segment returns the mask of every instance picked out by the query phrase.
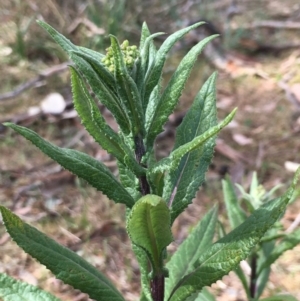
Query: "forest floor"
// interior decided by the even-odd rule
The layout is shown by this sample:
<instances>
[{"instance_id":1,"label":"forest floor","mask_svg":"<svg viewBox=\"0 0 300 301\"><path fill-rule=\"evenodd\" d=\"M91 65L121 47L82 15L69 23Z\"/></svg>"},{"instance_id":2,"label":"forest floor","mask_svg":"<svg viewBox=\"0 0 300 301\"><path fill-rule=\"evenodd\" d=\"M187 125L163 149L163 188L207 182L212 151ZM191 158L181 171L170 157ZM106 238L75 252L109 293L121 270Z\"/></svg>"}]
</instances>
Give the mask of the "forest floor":
<instances>
[{"instance_id":1,"label":"forest floor","mask_svg":"<svg viewBox=\"0 0 300 301\"><path fill-rule=\"evenodd\" d=\"M273 54L261 53L255 56L242 55L235 52L230 53L234 60L219 72L217 84L217 103L219 119L223 119L235 106L239 109L234 121L218 135L217 147L211 167L208 172L206 184L201 188L194 202L175 222L172 230L175 240L169 248L173 252L195 224L213 204L218 204L222 222L227 226L226 212L221 190L221 181L226 173L247 190L254 170L258 175L259 180L267 190L281 183L277 196L286 189L291 181L296 165L300 163L300 49L292 49ZM139 293L139 271L126 232L123 206L114 204L100 193L58 166L22 137L0 125L0 204L10 208L25 221L76 252L109 276L128 300L137 300ZM31 128L43 137L60 146L74 148L85 152L102 161L117 175L116 161L98 146L83 128L72 106L68 70L45 79L41 85L28 90L13 98L0 102L0 122L9 120ZM62 299L71 301L89 300L87 296L76 291L55 278L48 270L18 248L5 232L4 226L0 226L0 271L46 289ZM193 100L201 85L216 68L210 64L204 62L207 58L200 56L177 108L166 127L166 132L157 142L157 156L166 156L172 148L176 121L180 119ZM263 296L269 296L279 292L289 292L300 300L300 245L286 253L273 265L269 283ZM0 73L5 76L0 94L14 89L16 85L34 78L37 72L51 66L40 60L33 64L26 60L21 60L15 64L8 64L4 57L0 62ZM233 272L212 286L218 301L245 300L242 287ZM67 108L59 114L31 114L46 96L54 91L60 93L67 103ZM283 224L286 230L300 215L300 189L298 189L298 197L288 208L283 218ZM167 79L186 51L183 47L168 60L169 66L164 75ZM104 108L103 113L113 126L112 118Z\"/></svg>"}]
</instances>

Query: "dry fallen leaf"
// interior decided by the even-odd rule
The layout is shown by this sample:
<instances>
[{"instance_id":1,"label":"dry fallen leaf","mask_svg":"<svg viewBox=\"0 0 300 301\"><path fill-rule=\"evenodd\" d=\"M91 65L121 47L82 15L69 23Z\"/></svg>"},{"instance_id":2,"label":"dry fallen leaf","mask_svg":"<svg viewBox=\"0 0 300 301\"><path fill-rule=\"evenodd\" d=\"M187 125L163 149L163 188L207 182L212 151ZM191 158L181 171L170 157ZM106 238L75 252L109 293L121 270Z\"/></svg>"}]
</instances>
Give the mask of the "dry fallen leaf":
<instances>
[{"instance_id":1,"label":"dry fallen leaf","mask_svg":"<svg viewBox=\"0 0 300 301\"><path fill-rule=\"evenodd\" d=\"M241 134L233 134L233 136L232 136L234 141L236 142L240 145L245 146L243 145L248 145L253 143L253 139L245 136Z\"/></svg>"}]
</instances>

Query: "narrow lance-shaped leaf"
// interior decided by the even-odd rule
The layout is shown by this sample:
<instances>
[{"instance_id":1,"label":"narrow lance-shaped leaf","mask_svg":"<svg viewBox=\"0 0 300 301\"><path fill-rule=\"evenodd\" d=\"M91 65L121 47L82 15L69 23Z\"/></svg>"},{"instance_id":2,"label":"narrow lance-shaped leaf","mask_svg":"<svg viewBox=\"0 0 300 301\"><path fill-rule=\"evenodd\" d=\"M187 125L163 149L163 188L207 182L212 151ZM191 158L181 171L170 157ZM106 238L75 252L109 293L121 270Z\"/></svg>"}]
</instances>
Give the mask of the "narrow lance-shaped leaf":
<instances>
[{"instance_id":1,"label":"narrow lance-shaped leaf","mask_svg":"<svg viewBox=\"0 0 300 301\"><path fill-rule=\"evenodd\" d=\"M0 206L0 209L6 229L15 242L26 252L43 264L59 279L84 293L88 294L93 299L100 301L123 301L124 299L121 294L109 280L93 266L75 253L59 244L36 229L25 223L18 217L4 207Z\"/></svg>"},{"instance_id":2,"label":"narrow lance-shaped leaf","mask_svg":"<svg viewBox=\"0 0 300 301\"><path fill-rule=\"evenodd\" d=\"M118 98L114 91L107 87L103 81L98 75L91 65L83 58L74 52L70 51L70 57L75 64L78 70L83 74L91 88L97 97L107 108L112 114L116 120L122 131L126 134L130 133L131 126L131 122L124 106Z\"/></svg>"},{"instance_id":3,"label":"narrow lance-shaped leaf","mask_svg":"<svg viewBox=\"0 0 300 301\"><path fill-rule=\"evenodd\" d=\"M150 169L148 173L154 173L166 171L170 171L175 170L178 166L182 157L188 153L200 147L210 138L217 134L227 125L231 122L236 112L235 108L225 119L216 126L212 127L203 134L194 138L193 140L179 147L170 153L168 157L161 160Z\"/></svg>"},{"instance_id":4,"label":"narrow lance-shaped leaf","mask_svg":"<svg viewBox=\"0 0 300 301\"><path fill-rule=\"evenodd\" d=\"M285 236L269 255L265 260L261 266L259 268L258 274L260 274L264 268L265 268L272 265L285 251L293 249L294 247L300 243L300 228L289 234L285 235Z\"/></svg>"},{"instance_id":5,"label":"narrow lance-shaped leaf","mask_svg":"<svg viewBox=\"0 0 300 301\"><path fill-rule=\"evenodd\" d=\"M213 156L216 135L204 143L202 147L188 153L182 158L177 168L172 171L166 176L164 188L163 197L167 202L173 204L172 213L172 221L184 210L188 204L190 204L200 186L204 181L206 172ZM216 90L215 86L217 73L213 73L204 84L196 96L194 101L191 107L186 114L182 122L176 130L174 150L204 133L212 127L217 125L216 106ZM174 209L178 209L175 214Z\"/></svg>"},{"instance_id":6,"label":"narrow lance-shaped leaf","mask_svg":"<svg viewBox=\"0 0 300 301\"><path fill-rule=\"evenodd\" d=\"M159 82L161 78L162 74L163 67L165 63L167 56L167 55L176 42L179 40L186 34L193 29L205 23L206 22L200 22L193 25L178 31L169 36L164 42L159 49L156 54L155 61L155 65L151 69L151 73L149 74L149 78L146 84L145 99L146 100L148 99L154 88Z\"/></svg>"},{"instance_id":7,"label":"narrow lance-shaped leaf","mask_svg":"<svg viewBox=\"0 0 300 301\"><path fill-rule=\"evenodd\" d=\"M153 143L156 137L162 130L163 125L167 120L169 116L175 108L178 102L196 60L199 55L206 44L213 39L219 35L214 35L204 39L191 49L182 60L174 73L162 95L161 96L153 115L148 124L146 124L147 140L146 145L150 147Z\"/></svg>"},{"instance_id":8,"label":"narrow lance-shaped leaf","mask_svg":"<svg viewBox=\"0 0 300 301\"><path fill-rule=\"evenodd\" d=\"M77 46L76 46L70 41L65 37L48 24L40 20L37 20L37 23L48 32L51 37L56 41L56 43L60 45L63 50L67 52L71 50L77 50Z\"/></svg>"},{"instance_id":9,"label":"narrow lance-shaped leaf","mask_svg":"<svg viewBox=\"0 0 300 301\"><path fill-rule=\"evenodd\" d=\"M224 198L225 206L226 204L226 209L229 219L232 230L233 229L240 225L241 223L245 221L246 217L247 217L245 213L239 205L237 196L233 186L228 176L225 180L222 180L222 186Z\"/></svg>"},{"instance_id":10,"label":"narrow lance-shaped leaf","mask_svg":"<svg viewBox=\"0 0 300 301\"><path fill-rule=\"evenodd\" d=\"M153 39L158 36L165 34L163 33L158 33L151 35L147 38L143 47L140 51L141 52L140 57L141 62L139 71L137 75L136 82L140 92L143 109L144 113L146 111L148 103L148 99L147 98L145 102L144 96L145 88L145 82L147 82L147 78L149 75L149 70L151 69L152 65L154 62L153 52L153 48L155 47L153 43Z\"/></svg>"},{"instance_id":11,"label":"narrow lance-shaped leaf","mask_svg":"<svg viewBox=\"0 0 300 301\"><path fill-rule=\"evenodd\" d=\"M83 123L88 131L95 140L97 142L108 152L115 156L119 161L125 164L125 158L127 158L126 162L130 162L129 168L134 171L137 175L141 175L145 173L142 167L138 164L130 150L121 139L118 134L111 129L104 119L94 101L91 97L86 87L77 71L71 67L71 75L73 99L75 107Z\"/></svg>"},{"instance_id":12,"label":"narrow lance-shaped leaf","mask_svg":"<svg viewBox=\"0 0 300 301\"><path fill-rule=\"evenodd\" d=\"M149 277L149 262L147 254L145 250L138 246L134 244L132 244L132 250L133 250L139 265L141 276L140 275L141 280L142 296L145 297L140 299L142 300L145 298L149 301L153 301L151 293Z\"/></svg>"},{"instance_id":13,"label":"narrow lance-shaped leaf","mask_svg":"<svg viewBox=\"0 0 300 301\"><path fill-rule=\"evenodd\" d=\"M10 127L30 141L44 153L59 164L73 173L87 181L91 185L106 194L109 198L117 203L122 203L129 207L133 207L134 200L104 164L85 154L75 150L61 148L45 140L31 130L11 123L4 123L4 125Z\"/></svg>"},{"instance_id":14,"label":"narrow lance-shaped leaf","mask_svg":"<svg viewBox=\"0 0 300 301\"><path fill-rule=\"evenodd\" d=\"M146 195L137 201L130 212L127 221L127 230L132 242L139 247L146 251L147 254L152 265L154 275L162 273L163 261L163 251L173 240L170 228L170 213L166 204L161 197L154 195Z\"/></svg>"},{"instance_id":15,"label":"narrow lance-shaped leaf","mask_svg":"<svg viewBox=\"0 0 300 301\"><path fill-rule=\"evenodd\" d=\"M171 294L171 297L167 300L176 301L182 301L194 293L201 290L205 286L209 286L227 274L236 267L239 262L247 257L251 250L259 241L266 231L271 228L286 208L286 206L293 195L300 173L299 168L294 178L291 186L283 196L265 204L256 210L246 221L213 245L210 249L201 256L194 266L195 270L183 278L177 285Z\"/></svg>"},{"instance_id":16,"label":"narrow lance-shaped leaf","mask_svg":"<svg viewBox=\"0 0 300 301\"><path fill-rule=\"evenodd\" d=\"M91 57L95 60L99 62L101 62L101 58L102 60L105 56L105 55L99 52L85 47L79 46L77 46L77 49L79 49L79 52L83 54L85 54Z\"/></svg>"},{"instance_id":17,"label":"narrow lance-shaped leaf","mask_svg":"<svg viewBox=\"0 0 300 301\"><path fill-rule=\"evenodd\" d=\"M40 289L37 287L21 281L19 281L3 273L0 273L0 299L3 301L21 301L25 300L34 301L60 301L62 300L49 293L45 291Z\"/></svg>"},{"instance_id":18,"label":"narrow lance-shaped leaf","mask_svg":"<svg viewBox=\"0 0 300 301\"><path fill-rule=\"evenodd\" d=\"M216 297L205 288L204 287L200 293L196 293L186 299L186 301L216 301Z\"/></svg>"},{"instance_id":19,"label":"narrow lance-shaped leaf","mask_svg":"<svg viewBox=\"0 0 300 301\"><path fill-rule=\"evenodd\" d=\"M165 298L167 299L177 283L181 280L180 279L189 273L194 269L194 264L204 252L211 246L215 231L215 228L217 220L217 207L212 208L201 220L179 247L169 261L166 266L169 271L169 276L166 280L165 289Z\"/></svg>"},{"instance_id":20,"label":"narrow lance-shaped leaf","mask_svg":"<svg viewBox=\"0 0 300 301\"><path fill-rule=\"evenodd\" d=\"M144 114L142 109L142 105L140 95L137 87L135 83L129 74L126 66L124 60L123 55L118 41L115 36L111 36L111 46L113 51L115 68L115 75L118 93L121 98L126 109L128 115L132 120L132 132L134 136L138 134L144 134Z\"/></svg>"},{"instance_id":21,"label":"narrow lance-shaped leaf","mask_svg":"<svg viewBox=\"0 0 300 301\"><path fill-rule=\"evenodd\" d=\"M106 89L108 91L117 98L117 93L115 85L115 81L114 76L110 73L106 67L101 61L100 56L99 58L94 54L86 51L82 51L80 47L80 51L71 51L69 52L70 56L70 58L72 54L77 56L81 58L89 64L89 67L93 69L93 70L101 80L101 86L104 86ZM104 98L104 103L106 106L107 102ZM94 74L93 72L90 74ZM84 71L83 68L82 71Z\"/></svg>"}]
</instances>

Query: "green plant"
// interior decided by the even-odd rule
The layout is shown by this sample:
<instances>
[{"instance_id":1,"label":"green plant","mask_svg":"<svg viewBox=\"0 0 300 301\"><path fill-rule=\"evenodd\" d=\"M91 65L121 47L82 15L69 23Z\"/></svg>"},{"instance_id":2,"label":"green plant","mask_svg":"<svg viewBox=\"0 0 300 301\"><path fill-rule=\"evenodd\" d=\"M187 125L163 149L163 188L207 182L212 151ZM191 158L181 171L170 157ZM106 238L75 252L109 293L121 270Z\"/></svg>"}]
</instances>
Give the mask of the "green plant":
<instances>
[{"instance_id":1,"label":"green plant","mask_svg":"<svg viewBox=\"0 0 300 301\"><path fill-rule=\"evenodd\" d=\"M283 196L266 203L257 209L236 228L213 244L213 240L217 218L217 208L213 207L196 226L192 232L166 264L167 246L173 241L171 230L172 223L191 203L199 187L205 181L205 174L212 158L215 144L215 138L219 131L232 120L235 110L217 125L216 112L215 73L207 80L195 98L194 102L176 132L175 145L169 156L160 160L156 159L154 145L157 136L178 102L192 68L201 50L214 36L206 38L193 47L182 60L166 87L162 90L162 70L168 53L174 44L187 33L203 23L198 23L177 32L168 37L157 51L153 39L161 33L151 35L146 25L143 25L139 49L128 45L126 41L122 48L115 36L110 36L111 46L106 55L73 44L46 23L37 21L69 55L75 66L70 66L74 105L86 129L103 148L117 158L120 182L102 163L83 153L58 147L46 141L29 129L10 123L5 124L29 140L54 160L105 194L112 200L127 207L127 231L141 271L141 301L163 301L199 300L208 292L200 293L203 288L210 285L237 267L238 263L247 257L263 236L274 225L285 209L294 192L299 172L295 176L291 186ZM124 297L105 276L83 259L24 222L3 206L0 208L6 229L19 246L43 264L64 282L85 293L95 300L122 301ZM58 300L54 296L27 285L18 283L3 273L0 279L0 297L5 301L11 300L11 296L37 301L42 293L44 300ZM95 95L112 113L119 126L119 133L114 132L105 121L89 92L86 82Z\"/></svg>"},{"instance_id":2,"label":"green plant","mask_svg":"<svg viewBox=\"0 0 300 301\"><path fill-rule=\"evenodd\" d=\"M300 228L293 231L283 231L283 226L278 220L263 236L260 241L252 250L248 258L250 269L249 281L246 280L248 276L239 265L235 271L240 279L249 300L258 300L263 292L269 279L271 265L286 251L291 249L300 243ZM256 173L254 173L252 179L249 193L246 193L242 186L236 185L240 191L241 195L240 200L237 196L236 192L232 183L228 177L222 182L224 198L231 228L233 229L237 227L247 219L247 215L251 214L256 210L272 199L274 193L279 186L273 188L271 191L267 192L263 186L259 184ZM284 300L297 301L292 295L285 294L262 299L260 300L269 301Z\"/></svg>"}]
</instances>

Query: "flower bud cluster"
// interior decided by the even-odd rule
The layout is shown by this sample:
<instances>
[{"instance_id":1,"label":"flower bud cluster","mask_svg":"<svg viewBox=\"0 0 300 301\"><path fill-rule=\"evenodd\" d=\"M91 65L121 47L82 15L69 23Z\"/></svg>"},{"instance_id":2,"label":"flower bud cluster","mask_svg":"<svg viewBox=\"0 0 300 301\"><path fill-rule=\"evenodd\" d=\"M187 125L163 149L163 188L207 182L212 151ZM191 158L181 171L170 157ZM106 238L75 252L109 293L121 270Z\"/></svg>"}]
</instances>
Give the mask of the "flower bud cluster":
<instances>
[{"instance_id":1,"label":"flower bud cluster","mask_svg":"<svg viewBox=\"0 0 300 301\"><path fill-rule=\"evenodd\" d=\"M134 61L138 58L139 54L139 51L135 45L130 46L128 40L125 40L120 46L125 64L128 70L131 70L134 64ZM112 47L111 46L106 49L106 55L102 60L102 61L110 72L113 73L115 69L114 63L114 59Z\"/></svg>"}]
</instances>

